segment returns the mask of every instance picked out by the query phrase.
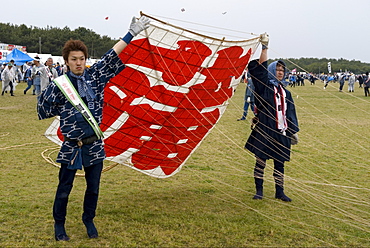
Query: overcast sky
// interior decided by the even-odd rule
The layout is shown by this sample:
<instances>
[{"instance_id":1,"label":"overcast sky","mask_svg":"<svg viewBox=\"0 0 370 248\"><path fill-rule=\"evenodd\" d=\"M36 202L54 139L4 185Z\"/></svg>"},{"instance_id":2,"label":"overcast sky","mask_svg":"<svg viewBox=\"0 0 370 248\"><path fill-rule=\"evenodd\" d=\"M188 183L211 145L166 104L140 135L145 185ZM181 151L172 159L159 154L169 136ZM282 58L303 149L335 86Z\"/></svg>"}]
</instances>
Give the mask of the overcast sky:
<instances>
[{"instance_id":1,"label":"overcast sky","mask_svg":"<svg viewBox=\"0 0 370 248\"><path fill-rule=\"evenodd\" d=\"M357 60L370 63L370 50L369 46L370 30L369 24L370 0L352 0L348 1L332 0L174 0L105 0L101 1L91 0L69 0L57 1L35 0L31 1L19 0L8 3L8 8L2 10L0 16L0 22L44 28L48 25L62 28L66 26L73 30L81 26L92 30L101 35L106 35L112 38L122 37L126 32L133 16L139 16L140 11L179 26L196 30L202 33L211 32L214 37L235 40L251 38L250 33L260 34L266 31L270 36L270 58L297 58L303 57L326 58L342 58L350 60ZM229 31L234 30L239 32Z\"/></svg>"}]
</instances>

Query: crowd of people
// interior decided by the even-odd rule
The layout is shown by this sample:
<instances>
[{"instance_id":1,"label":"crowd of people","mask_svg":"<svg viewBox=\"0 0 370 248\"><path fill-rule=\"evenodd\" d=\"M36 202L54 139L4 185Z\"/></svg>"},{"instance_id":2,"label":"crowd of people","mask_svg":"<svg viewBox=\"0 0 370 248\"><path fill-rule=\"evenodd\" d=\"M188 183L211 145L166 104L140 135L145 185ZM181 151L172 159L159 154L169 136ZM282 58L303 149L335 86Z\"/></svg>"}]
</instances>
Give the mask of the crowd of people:
<instances>
[{"instance_id":1,"label":"crowd of people","mask_svg":"<svg viewBox=\"0 0 370 248\"><path fill-rule=\"evenodd\" d=\"M359 88L363 88L365 97L369 96L370 80L369 76L369 72L361 74L357 74L357 75L352 72L339 72L334 74L328 73L329 74L324 73L320 74L308 73L291 73L287 76L287 80L289 80L290 87L301 86L305 86L305 80L309 81L311 85L314 85L317 80L322 81L324 84L323 88L326 89L329 83L340 83L338 88L339 92L343 92L344 85L347 83L348 87L348 92L354 92L355 88L355 83L359 83Z\"/></svg>"},{"instance_id":2,"label":"crowd of people","mask_svg":"<svg viewBox=\"0 0 370 248\"><path fill-rule=\"evenodd\" d=\"M54 63L53 58L49 57L45 63L41 63L40 57L36 56L33 61L17 66L13 59L9 63L5 63L0 66L0 81L2 81L2 95L9 92L11 96L14 96L14 91L19 82L24 82L28 84L24 91L25 95L33 86L32 93L34 95L39 95L46 88L47 84L57 77L67 73L67 66L59 63L60 62ZM325 90L329 83L339 83L338 91L343 92L343 88L346 83L348 84L348 92L354 92L354 87L355 83L359 83L359 88L363 88L365 97L370 96L370 81L369 72L357 75L351 72L325 73L318 74L301 72L289 72L284 78L289 81L289 87L305 86L305 80L309 81L311 85L315 85L316 81L320 81L324 83L324 88ZM253 110L253 96L252 92L254 87L250 77L246 76L243 73L242 82L247 83L246 95L243 117L237 120L245 120L246 116L246 112L249 105ZM252 100L250 103L246 101Z\"/></svg>"},{"instance_id":3,"label":"crowd of people","mask_svg":"<svg viewBox=\"0 0 370 248\"><path fill-rule=\"evenodd\" d=\"M28 62L18 67L13 59L8 63L4 63L0 68L0 79L2 82L2 95L9 92L11 96L14 96L14 91L18 83L23 81L27 83L27 86L23 92L25 95L33 86L32 93L34 95L40 95L41 93L51 81L67 72L67 66L61 66L59 62L54 63L52 57L48 58L45 63L41 63L40 57L36 56L33 61Z\"/></svg>"},{"instance_id":4,"label":"crowd of people","mask_svg":"<svg viewBox=\"0 0 370 248\"><path fill-rule=\"evenodd\" d=\"M326 89L329 83L339 83L338 88L339 92L343 92L344 85L347 84L348 86L348 92L354 92L355 88L355 84L358 83L358 88L364 89L364 96L366 97L370 96L370 81L369 72L362 74L357 75L351 72L329 74L321 73L323 74L305 73L300 72L296 73L289 72L291 73L287 73L284 79L287 80L288 84L287 86L293 87L300 86L305 86L305 81L309 81L311 85L315 85L317 80L324 84L323 88ZM254 108L254 94L255 88L249 72L247 70L242 74L241 82L246 84L246 89L244 99L244 104L242 116L241 118L237 119L238 121L242 120L246 120L249 106L252 113L256 115Z\"/></svg>"}]
</instances>

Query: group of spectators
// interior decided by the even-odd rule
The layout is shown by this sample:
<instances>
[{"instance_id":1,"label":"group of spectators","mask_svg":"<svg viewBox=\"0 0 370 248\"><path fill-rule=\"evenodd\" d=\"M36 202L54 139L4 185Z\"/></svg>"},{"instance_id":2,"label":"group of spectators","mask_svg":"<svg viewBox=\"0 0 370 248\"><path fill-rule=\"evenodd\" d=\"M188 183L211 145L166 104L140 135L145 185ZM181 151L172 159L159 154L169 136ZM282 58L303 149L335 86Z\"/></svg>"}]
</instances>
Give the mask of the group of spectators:
<instances>
[{"instance_id":1,"label":"group of spectators","mask_svg":"<svg viewBox=\"0 0 370 248\"><path fill-rule=\"evenodd\" d=\"M335 83L339 82L339 92L343 92L343 88L346 83L348 84L348 92L354 92L354 86L356 82L359 84L359 88L363 88L365 96L366 97L370 95L369 91L370 85L369 71L363 74L355 74L351 72L343 72L345 73L340 72L340 73L329 74L321 73L323 74L303 73L292 73L288 74L287 79L291 87L300 86L304 86L304 80L310 81L310 85L314 85L316 80L321 80L324 84L324 88L325 90L329 83Z\"/></svg>"},{"instance_id":2,"label":"group of spectators","mask_svg":"<svg viewBox=\"0 0 370 248\"><path fill-rule=\"evenodd\" d=\"M369 72L367 72L363 74L359 74L357 75L351 72L346 72L346 73L324 74L320 75L319 79L323 81L324 83L324 90L330 82L335 83L339 82L339 92L343 92L343 88L346 83L348 84L348 92L354 92L354 86L356 82L359 84L359 88L363 88L365 97L369 96L369 91L370 83Z\"/></svg>"},{"instance_id":3,"label":"group of spectators","mask_svg":"<svg viewBox=\"0 0 370 248\"><path fill-rule=\"evenodd\" d=\"M19 82L23 81L27 83L27 87L24 91L24 95L33 86L33 95L39 95L53 79L57 77L66 73L66 67L61 66L58 61L55 65L51 57L42 65L41 60L37 55L32 62L28 62L18 67L13 60L0 66L0 79L2 82L2 95L9 92L11 96L14 96L14 91L16 86Z\"/></svg>"},{"instance_id":4,"label":"group of spectators","mask_svg":"<svg viewBox=\"0 0 370 248\"><path fill-rule=\"evenodd\" d=\"M305 84L304 85L305 74L298 73L296 74L290 73L288 76L289 84L291 87L300 86L304 86Z\"/></svg>"}]
</instances>

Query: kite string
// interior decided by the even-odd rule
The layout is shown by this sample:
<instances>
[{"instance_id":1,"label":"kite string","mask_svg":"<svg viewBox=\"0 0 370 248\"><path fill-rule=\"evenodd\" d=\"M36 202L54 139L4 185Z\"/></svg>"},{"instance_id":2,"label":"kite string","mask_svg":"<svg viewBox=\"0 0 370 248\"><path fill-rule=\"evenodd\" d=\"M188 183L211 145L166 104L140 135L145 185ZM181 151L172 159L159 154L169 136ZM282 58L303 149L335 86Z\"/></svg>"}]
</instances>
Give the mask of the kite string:
<instances>
[{"instance_id":1,"label":"kite string","mask_svg":"<svg viewBox=\"0 0 370 248\"><path fill-rule=\"evenodd\" d=\"M248 32L237 30L225 28L220 27L216 26L208 25L200 23L188 21L183 20L175 18L167 17L159 15L151 15L160 18L181 22L204 27L207 28L211 28L220 30L224 31L228 31L244 34L251 35L256 37L260 35L261 34L257 34L250 32ZM199 31L210 33L212 33L213 32L202 30ZM241 37L239 36L233 36L236 37Z\"/></svg>"},{"instance_id":2,"label":"kite string","mask_svg":"<svg viewBox=\"0 0 370 248\"><path fill-rule=\"evenodd\" d=\"M268 104L264 99L260 98L261 102L267 104ZM361 145L357 143L359 142L355 142L361 147L359 148L363 148L363 149L365 148ZM334 130L335 131L336 131L331 125L330 128ZM343 126L343 124L341 123L337 123L339 124ZM340 135L344 135L343 134L339 132ZM272 114L271 116L268 117L272 118ZM360 134L356 132L359 136ZM266 70L268 69L266 68L265 68ZM262 83L264 82L259 82ZM337 122L336 119L335 121ZM270 130L273 131L275 130Z\"/></svg>"},{"instance_id":3,"label":"kite string","mask_svg":"<svg viewBox=\"0 0 370 248\"><path fill-rule=\"evenodd\" d=\"M319 198L325 200L324 198L320 196ZM218 129L218 127L216 124L216 129ZM250 154L246 152L245 152L244 154ZM338 192L339 195L341 192ZM314 164L313 161L312 164ZM251 156L253 155L248 155ZM329 214L329 216L330 216L330 215Z\"/></svg>"},{"instance_id":4,"label":"kite string","mask_svg":"<svg viewBox=\"0 0 370 248\"><path fill-rule=\"evenodd\" d=\"M218 183L216 187L214 184L210 185L216 189L216 190L221 192L224 197L219 197L215 195L206 194L210 197L214 197L230 203L238 205L241 204L251 210L252 210L270 220L279 222L284 217L278 216L270 215L252 207L251 207L230 193L229 194L230 190L226 191L221 189L218 184L221 184L232 189L244 192L246 191L225 182L219 179L219 177L213 177L201 171L197 171L192 174L198 177L204 181L204 178L211 178L207 181L215 181ZM284 218L284 223L288 222L288 221L292 222L297 223L303 226L308 226L312 228L319 229L325 232L331 232L331 230L328 230L319 226L307 224L306 222L302 222ZM297 206L293 205L289 205L289 207L298 210L302 210L308 212L312 214L320 215L323 217L327 217L327 214L318 212L310 209L311 208L304 208ZM302 230L290 226L286 223L285 226L292 229L297 231ZM334 216L329 216L338 222L343 220ZM354 227L359 228L359 227L351 223L351 219L346 223ZM340 232L340 234L345 236L354 237L346 233ZM275 201L274 204L278 204L286 206L284 203ZM318 238L307 233L306 234L313 238L318 239ZM365 232L367 230L362 228ZM269 201L273 200L267 199Z\"/></svg>"}]
</instances>

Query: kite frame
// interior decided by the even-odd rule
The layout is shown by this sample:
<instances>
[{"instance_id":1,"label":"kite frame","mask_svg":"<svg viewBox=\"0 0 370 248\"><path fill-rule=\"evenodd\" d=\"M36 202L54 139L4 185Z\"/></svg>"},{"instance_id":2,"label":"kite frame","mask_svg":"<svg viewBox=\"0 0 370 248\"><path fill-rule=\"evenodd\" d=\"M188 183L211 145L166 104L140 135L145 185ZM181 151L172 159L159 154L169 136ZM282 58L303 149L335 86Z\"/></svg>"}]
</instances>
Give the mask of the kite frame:
<instances>
[{"instance_id":1,"label":"kite frame","mask_svg":"<svg viewBox=\"0 0 370 248\"><path fill-rule=\"evenodd\" d=\"M239 43L244 42L248 42L252 40L259 39L261 38L259 36L254 38L243 40L226 40L226 38L224 36L222 39L206 35L186 29L182 27L163 21L154 17L144 13L141 11L140 10L140 15L143 16L145 16L162 24L164 24L170 26L174 28L180 29L187 32L191 33L195 35L201 36L205 38L220 41L221 43L224 42Z\"/></svg>"}]
</instances>

